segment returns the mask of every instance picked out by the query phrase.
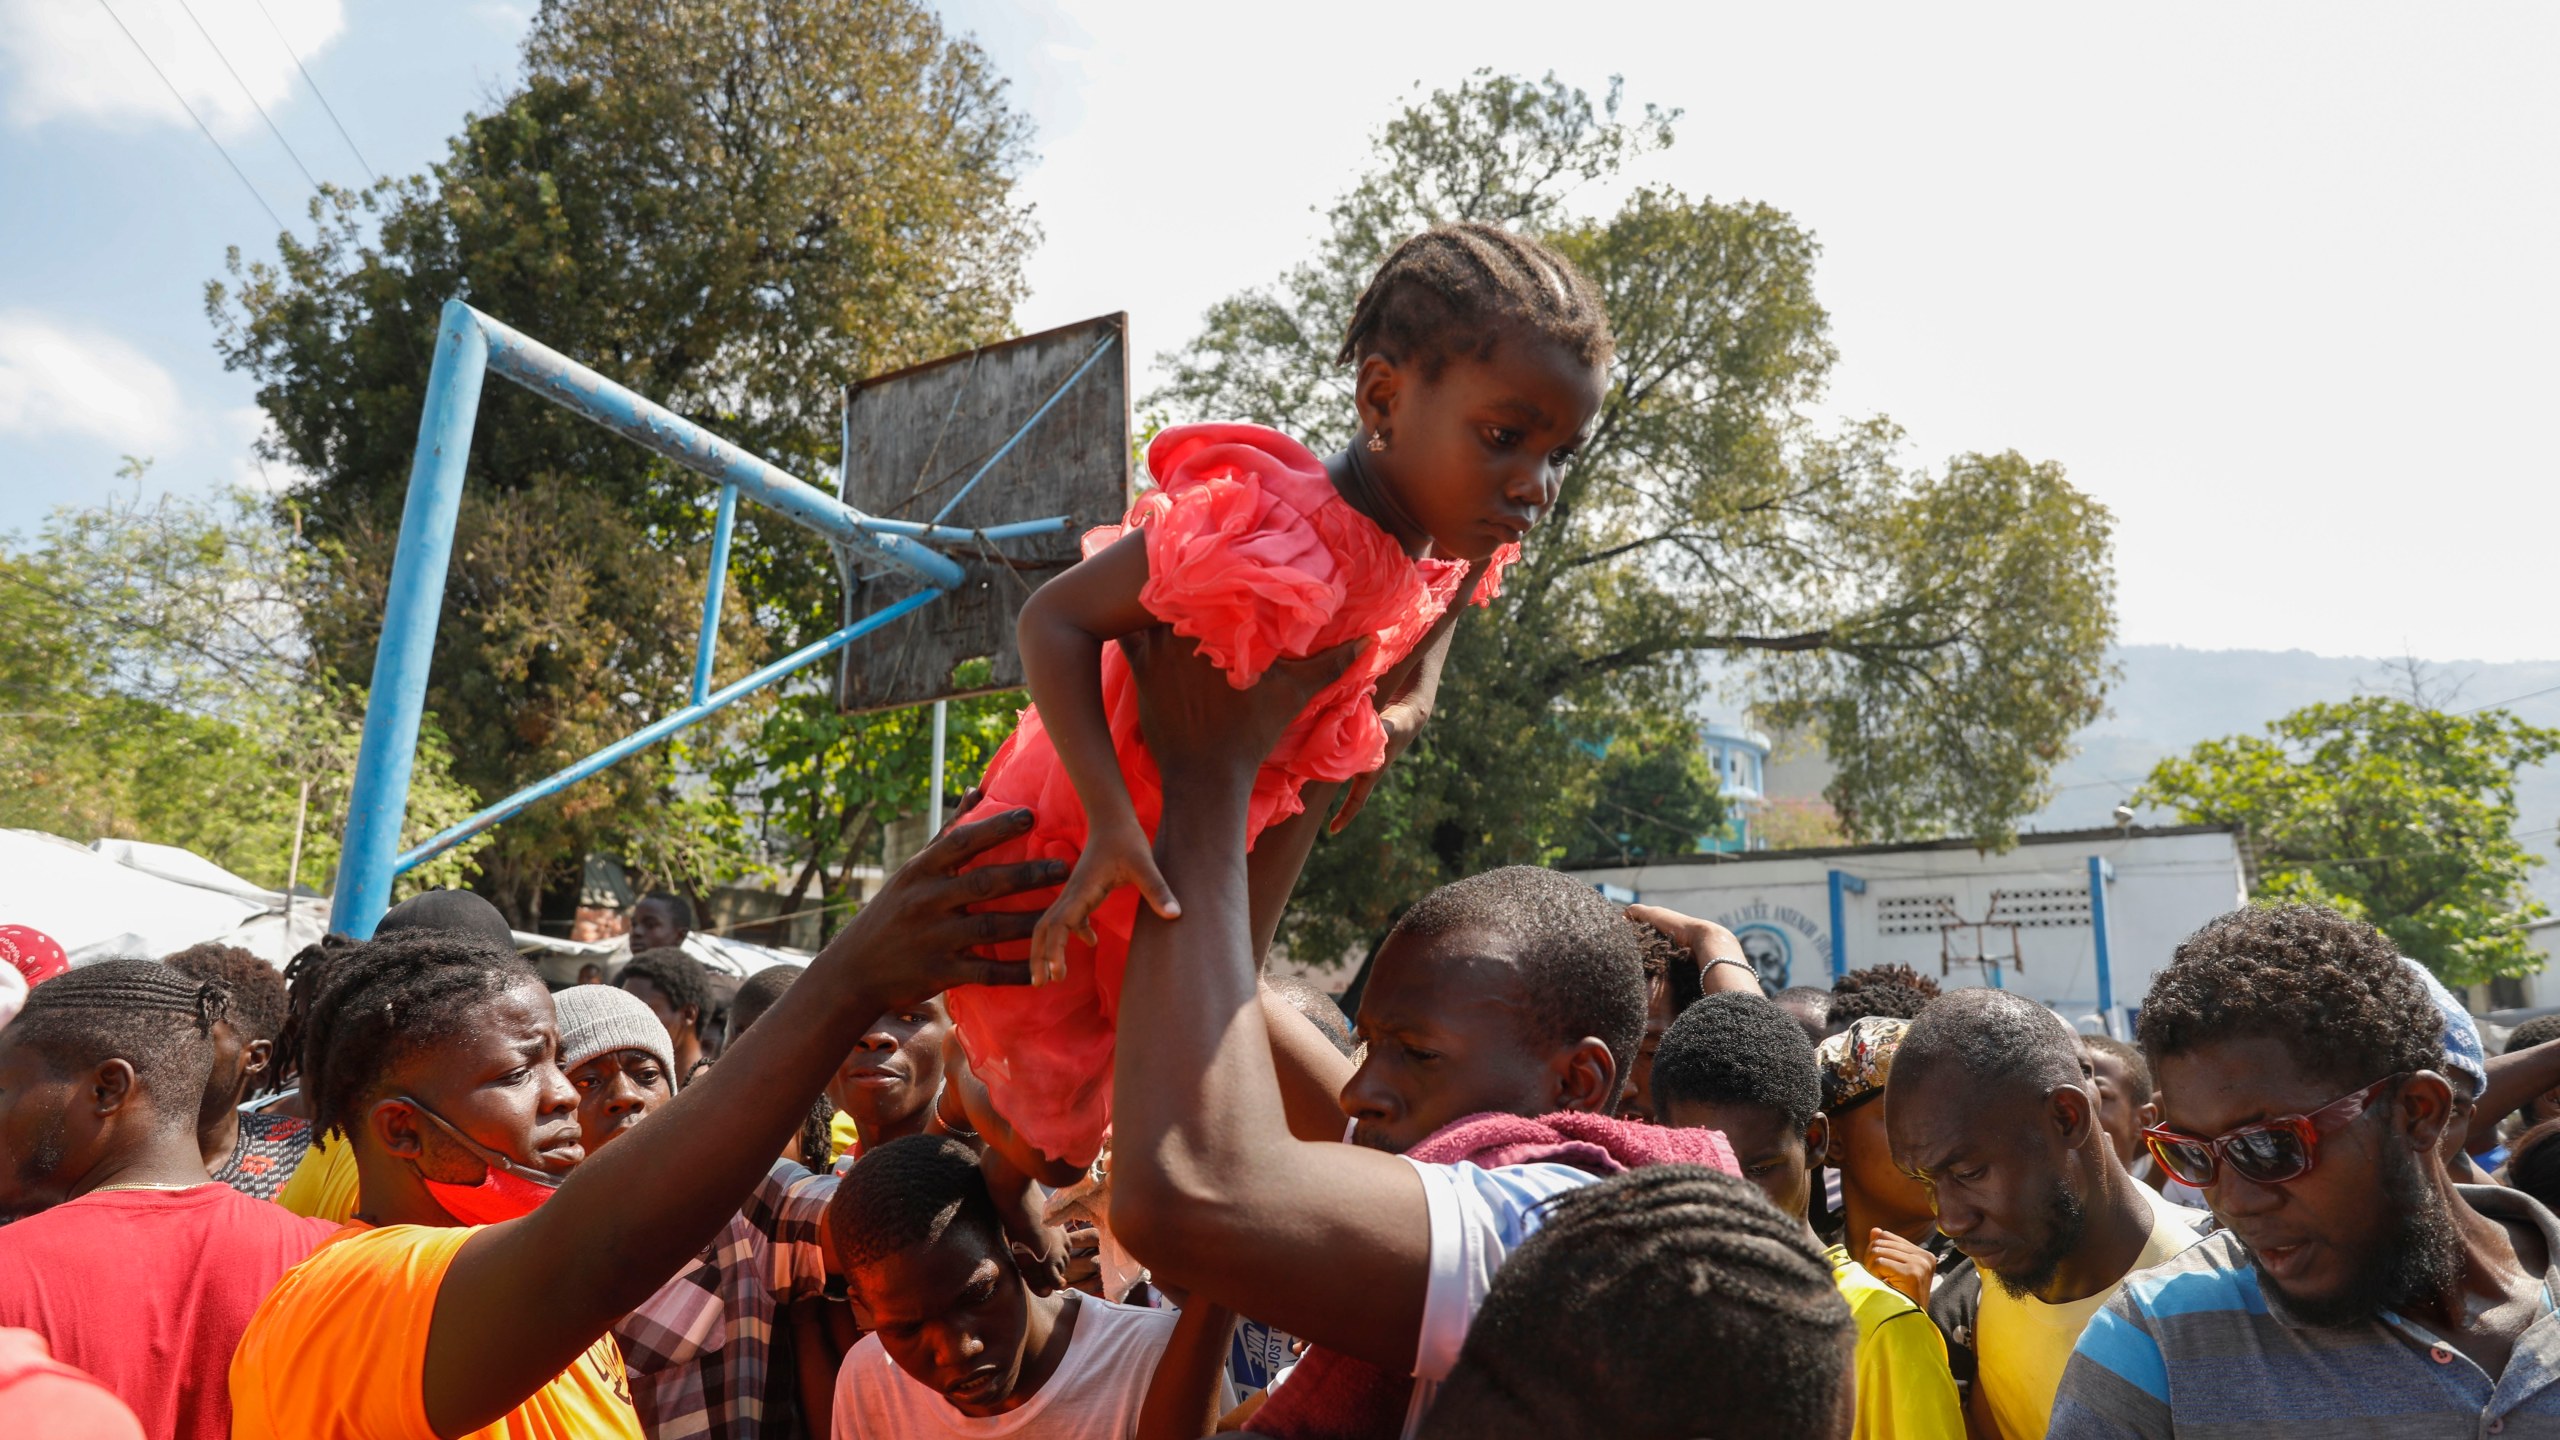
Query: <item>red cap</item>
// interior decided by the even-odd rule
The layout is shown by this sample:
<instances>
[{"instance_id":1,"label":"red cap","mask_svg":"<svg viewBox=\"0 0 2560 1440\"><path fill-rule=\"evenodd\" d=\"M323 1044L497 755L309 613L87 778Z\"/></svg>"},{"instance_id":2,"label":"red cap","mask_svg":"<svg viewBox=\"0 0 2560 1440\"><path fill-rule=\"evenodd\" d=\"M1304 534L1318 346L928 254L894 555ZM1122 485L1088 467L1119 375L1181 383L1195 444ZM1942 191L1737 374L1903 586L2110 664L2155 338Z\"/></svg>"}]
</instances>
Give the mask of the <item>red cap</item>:
<instances>
[{"instance_id":1,"label":"red cap","mask_svg":"<svg viewBox=\"0 0 2560 1440\"><path fill-rule=\"evenodd\" d=\"M0 925L0 962L8 963L20 972L31 987L64 972L70 968L66 953L59 943L41 931L18 925Z\"/></svg>"}]
</instances>

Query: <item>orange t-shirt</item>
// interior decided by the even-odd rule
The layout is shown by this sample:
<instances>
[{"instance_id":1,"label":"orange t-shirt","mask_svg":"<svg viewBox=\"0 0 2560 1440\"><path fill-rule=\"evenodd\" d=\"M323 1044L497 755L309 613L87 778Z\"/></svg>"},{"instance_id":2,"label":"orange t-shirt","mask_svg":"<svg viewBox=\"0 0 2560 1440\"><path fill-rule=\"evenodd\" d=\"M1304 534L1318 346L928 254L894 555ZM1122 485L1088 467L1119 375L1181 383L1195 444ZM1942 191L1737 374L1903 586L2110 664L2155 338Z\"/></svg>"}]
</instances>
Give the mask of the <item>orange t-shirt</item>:
<instances>
[{"instance_id":1,"label":"orange t-shirt","mask_svg":"<svg viewBox=\"0 0 2560 1440\"><path fill-rule=\"evenodd\" d=\"M424 1356L435 1299L451 1259L475 1231L470 1227L370 1226L352 1222L283 1278L254 1316L239 1343L230 1368L234 1440L436 1440L422 1403ZM596 1341L579 1360L503 1418L463 1440L642 1440L619 1350L609 1333Z\"/></svg>"}]
</instances>

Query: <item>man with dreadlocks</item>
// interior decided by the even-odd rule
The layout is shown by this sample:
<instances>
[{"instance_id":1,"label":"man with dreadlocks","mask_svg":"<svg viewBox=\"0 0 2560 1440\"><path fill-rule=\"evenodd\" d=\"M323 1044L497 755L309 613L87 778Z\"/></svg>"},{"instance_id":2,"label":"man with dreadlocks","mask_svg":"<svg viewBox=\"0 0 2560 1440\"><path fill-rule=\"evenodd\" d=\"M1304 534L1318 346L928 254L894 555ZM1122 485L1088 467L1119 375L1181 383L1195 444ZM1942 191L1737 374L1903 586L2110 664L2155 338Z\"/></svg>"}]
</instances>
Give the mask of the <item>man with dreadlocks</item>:
<instances>
[{"instance_id":1,"label":"man with dreadlocks","mask_svg":"<svg viewBox=\"0 0 2560 1440\"><path fill-rule=\"evenodd\" d=\"M1495 226L1469 223L1436 227L1397 246L1360 300L1344 343L1360 439L1328 458L1259 425L1207 424L1165 429L1148 447L1152 487L1124 519L1085 536L1084 560L1033 594L1022 611L1018 635L1033 706L985 772L984 806L1030 805L1039 822L1017 853L1075 860L1065 891L1022 903L1047 909L1030 947L1033 989L955 991L950 1008L970 1064L1010 1126L1047 1157L1081 1167L1097 1155L1109 1106L1117 992L1138 904L1169 920L1182 909L1149 853L1163 792L1139 731L1128 667L1108 641L1163 624L1195 642L1237 688L1252 686L1276 662L1364 639L1346 674L1298 719L1261 765L1243 826L1251 839L1255 937L1266 948L1336 785L1351 786L1335 830L1352 820L1381 771L1410 745L1431 713L1458 612L1493 600L1525 534L1556 504L1562 473L1597 421L1612 342L1596 289L1557 251Z\"/></svg>"},{"instance_id":2,"label":"man with dreadlocks","mask_svg":"<svg viewBox=\"0 0 2560 1440\"><path fill-rule=\"evenodd\" d=\"M182 975L221 986L227 998L226 1012L213 1028L215 1060L199 1119L199 1140L212 1177L258 1199L276 1199L309 1146L310 1127L306 1118L269 1111L243 1112L242 1102L264 1087L275 1064L275 1045L289 1005L287 983L272 965L238 947L206 942L167 956L162 962Z\"/></svg>"},{"instance_id":3,"label":"man with dreadlocks","mask_svg":"<svg viewBox=\"0 0 2560 1440\"><path fill-rule=\"evenodd\" d=\"M958 871L969 858L1028 832L1031 818L1018 810L948 831L896 874L793 985L793 1004L769 1011L718 1065L592 1159L584 1159L575 1092L560 1068L561 1033L548 990L516 954L468 935L429 929L373 941L341 963L312 1011L303 1064L315 1127L344 1135L361 1179L354 1220L282 1281L243 1334L230 1371L236 1440L339 1436L637 1437L639 1431L610 1327L640 1305L718 1234L770 1168L838 1060L849 1028L961 982L1020 980L1020 966L983 958L977 948L1027 937L1033 915L971 912L971 907L1064 879L1065 865L1049 861Z\"/></svg>"},{"instance_id":4,"label":"man with dreadlocks","mask_svg":"<svg viewBox=\"0 0 2560 1440\"><path fill-rule=\"evenodd\" d=\"M233 1417L225 1380L231 1353L256 1308L281 1277L334 1231L210 1180L199 1145L197 1123L227 997L222 989L151 960L99 961L35 988L20 1016L0 1031L0 1170L0 1211L23 1217L0 1229L0 1324L42 1334L54 1359L89 1373L126 1402L153 1436L223 1440Z\"/></svg>"}]
</instances>

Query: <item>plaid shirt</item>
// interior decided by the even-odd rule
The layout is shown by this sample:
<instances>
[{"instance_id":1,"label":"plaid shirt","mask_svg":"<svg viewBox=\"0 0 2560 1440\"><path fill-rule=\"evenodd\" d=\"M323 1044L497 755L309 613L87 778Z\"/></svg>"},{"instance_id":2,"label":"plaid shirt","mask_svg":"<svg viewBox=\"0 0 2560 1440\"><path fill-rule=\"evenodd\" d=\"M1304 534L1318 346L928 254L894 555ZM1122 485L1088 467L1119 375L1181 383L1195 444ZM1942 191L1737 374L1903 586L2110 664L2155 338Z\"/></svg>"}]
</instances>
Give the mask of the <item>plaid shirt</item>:
<instances>
[{"instance_id":1,"label":"plaid shirt","mask_svg":"<svg viewBox=\"0 0 2560 1440\"><path fill-rule=\"evenodd\" d=\"M708 1248L612 1330L623 1352L634 1404L644 1431L653 1440L691 1440L695 1437L755 1437L762 1431L776 1304L816 1291L825 1283L817 1239L833 1177L815 1177L794 1162L777 1161L743 1207ZM815 1280L796 1278L794 1264L816 1264Z\"/></svg>"}]
</instances>

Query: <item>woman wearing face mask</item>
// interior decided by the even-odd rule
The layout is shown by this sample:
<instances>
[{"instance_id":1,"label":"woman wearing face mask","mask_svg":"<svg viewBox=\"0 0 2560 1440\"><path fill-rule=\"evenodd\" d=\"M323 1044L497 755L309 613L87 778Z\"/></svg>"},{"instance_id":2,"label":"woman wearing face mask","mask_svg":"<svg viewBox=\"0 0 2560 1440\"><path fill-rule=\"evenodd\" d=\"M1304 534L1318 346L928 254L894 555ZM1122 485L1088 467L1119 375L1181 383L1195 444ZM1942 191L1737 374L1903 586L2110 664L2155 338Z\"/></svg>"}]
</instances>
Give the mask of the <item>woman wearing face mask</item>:
<instances>
[{"instance_id":1,"label":"woman wearing face mask","mask_svg":"<svg viewBox=\"0 0 2560 1440\"><path fill-rule=\"evenodd\" d=\"M1016 812L952 829L908 864L829 946L794 987L794 1005L768 1015L717 1067L585 1165L576 1092L563 1073L553 1000L520 958L464 936L428 933L377 941L336 975L311 1016L325 1043L304 1061L315 1130L345 1135L361 1177L353 1221L278 1284L245 1332L231 1367L235 1440L368 1435L639 1437L620 1354L607 1332L704 1248L749 1198L841 1057L841 1035L887 1009L913 1005L955 983L1021 983L1022 967L981 958L974 948L1027 937L1033 913L968 914L968 906L1062 882L1065 865L1036 861L957 873L971 857L1028 833L1029 815Z\"/></svg>"}]
</instances>

